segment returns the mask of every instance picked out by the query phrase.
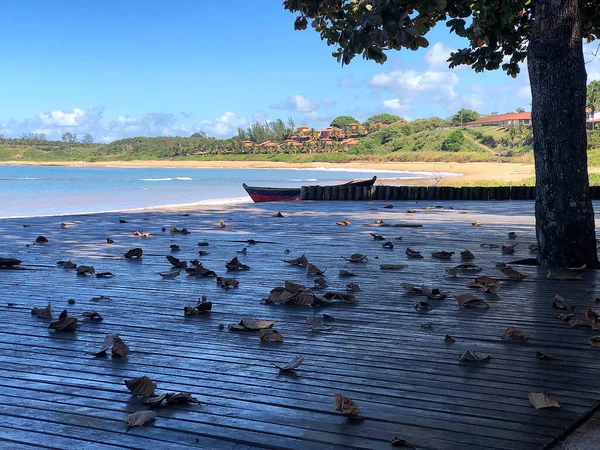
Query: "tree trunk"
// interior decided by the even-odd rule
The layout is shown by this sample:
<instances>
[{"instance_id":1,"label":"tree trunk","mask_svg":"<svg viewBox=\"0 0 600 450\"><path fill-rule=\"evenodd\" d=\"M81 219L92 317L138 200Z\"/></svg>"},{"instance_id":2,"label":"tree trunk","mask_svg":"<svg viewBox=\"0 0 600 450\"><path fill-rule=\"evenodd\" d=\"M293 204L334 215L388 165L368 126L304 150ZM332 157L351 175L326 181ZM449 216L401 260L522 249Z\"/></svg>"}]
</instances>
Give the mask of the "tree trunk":
<instances>
[{"instance_id":1,"label":"tree trunk","mask_svg":"<svg viewBox=\"0 0 600 450\"><path fill-rule=\"evenodd\" d=\"M534 137L534 154L537 191L535 209L538 250L538 264L546 266L577 266L585 264L596 267L598 263L593 206L590 199L587 166L587 143L585 114L586 98L586 74L583 56L579 0L536 0L535 17L528 52L528 66L532 97L532 122Z\"/></svg>"}]
</instances>

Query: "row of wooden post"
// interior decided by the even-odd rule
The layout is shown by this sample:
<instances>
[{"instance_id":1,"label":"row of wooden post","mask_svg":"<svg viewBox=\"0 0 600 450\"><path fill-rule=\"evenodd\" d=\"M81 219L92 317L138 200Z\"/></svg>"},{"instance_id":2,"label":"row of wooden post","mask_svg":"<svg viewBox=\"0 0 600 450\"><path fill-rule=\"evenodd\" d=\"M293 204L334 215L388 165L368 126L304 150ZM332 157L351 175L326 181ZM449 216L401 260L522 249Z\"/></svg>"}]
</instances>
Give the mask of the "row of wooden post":
<instances>
[{"instance_id":1,"label":"row of wooden post","mask_svg":"<svg viewBox=\"0 0 600 450\"><path fill-rule=\"evenodd\" d=\"M477 200L481 201L494 200L535 200L535 187L525 186L503 187L469 187L425 186L402 186L377 185L373 186L303 186L301 190L301 200L337 201L358 200ZM600 189L595 189L597 197L591 196L595 199L600 199Z\"/></svg>"}]
</instances>

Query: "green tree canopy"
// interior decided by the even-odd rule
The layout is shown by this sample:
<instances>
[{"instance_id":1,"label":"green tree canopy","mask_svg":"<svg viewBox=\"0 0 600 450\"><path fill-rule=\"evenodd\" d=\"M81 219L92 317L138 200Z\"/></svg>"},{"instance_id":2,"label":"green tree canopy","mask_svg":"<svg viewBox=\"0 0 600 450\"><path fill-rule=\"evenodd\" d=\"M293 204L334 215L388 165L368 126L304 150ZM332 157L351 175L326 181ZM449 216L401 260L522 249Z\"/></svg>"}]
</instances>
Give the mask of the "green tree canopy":
<instances>
[{"instance_id":1,"label":"green tree canopy","mask_svg":"<svg viewBox=\"0 0 600 450\"><path fill-rule=\"evenodd\" d=\"M330 46L336 46L333 56L345 66L357 55L383 64L387 59L386 51L406 49L417 50L430 45L425 36L439 23L445 24L450 31L466 40L465 47L449 54L449 66L470 65L476 72L499 69L514 77L520 72L520 65L526 57L532 96L532 118L536 180L536 232L538 240L538 263L549 266L598 265L593 207L589 193L587 166L585 110L586 76L582 42L596 40L600 35L600 10L597 0L514 0L500 2L493 0L284 0L284 7L297 15L294 28L303 31L310 24Z\"/></svg>"},{"instance_id":2,"label":"green tree canopy","mask_svg":"<svg viewBox=\"0 0 600 450\"><path fill-rule=\"evenodd\" d=\"M517 113L521 113L525 112L525 109L521 107L517 107L515 111Z\"/></svg>"},{"instance_id":3,"label":"green tree canopy","mask_svg":"<svg viewBox=\"0 0 600 450\"><path fill-rule=\"evenodd\" d=\"M600 81L595 80L591 81L587 87L586 103L586 107L591 109L593 114L599 110L600 110Z\"/></svg>"},{"instance_id":4,"label":"green tree canopy","mask_svg":"<svg viewBox=\"0 0 600 450\"><path fill-rule=\"evenodd\" d=\"M343 116L339 116L334 119L331 123L330 125L333 127L339 128L343 129L347 127L352 123L359 123L358 120L350 116L345 115Z\"/></svg>"},{"instance_id":5,"label":"green tree canopy","mask_svg":"<svg viewBox=\"0 0 600 450\"><path fill-rule=\"evenodd\" d=\"M452 123L456 125L462 125L471 122L475 121L481 118L481 115L476 111L468 109L462 108L455 114L451 118Z\"/></svg>"},{"instance_id":6,"label":"green tree canopy","mask_svg":"<svg viewBox=\"0 0 600 450\"><path fill-rule=\"evenodd\" d=\"M387 113L383 113L381 114L377 114L370 117L367 121L369 123L373 124L375 123L390 124L403 120L402 118L396 115Z\"/></svg>"}]
</instances>

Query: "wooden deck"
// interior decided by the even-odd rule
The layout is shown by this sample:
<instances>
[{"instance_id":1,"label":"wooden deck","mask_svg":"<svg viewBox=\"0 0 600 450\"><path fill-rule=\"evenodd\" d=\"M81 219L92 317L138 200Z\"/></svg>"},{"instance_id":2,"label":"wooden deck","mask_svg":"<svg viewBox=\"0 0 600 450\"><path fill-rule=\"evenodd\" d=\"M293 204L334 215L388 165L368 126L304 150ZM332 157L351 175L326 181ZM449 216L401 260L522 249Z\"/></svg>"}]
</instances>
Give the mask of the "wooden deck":
<instances>
[{"instance_id":1,"label":"wooden deck","mask_svg":"<svg viewBox=\"0 0 600 450\"><path fill-rule=\"evenodd\" d=\"M530 277L522 281L507 280L494 264L530 257L528 245L534 242L533 202L444 202L443 209L426 210L427 202L394 202L395 209L383 209L384 202L295 202L207 209L200 211L114 213L63 217L0 220L0 256L22 258L24 270L0 270L0 448L15 449L47 448L100 449L133 448L158 450L187 448L388 449L394 436L405 439L420 449L499 449L518 450L547 448L600 405L600 348L591 347L588 340L595 333L588 328L573 328L555 317L562 312L551 307L556 293L575 305L581 318L599 293L596 271L583 271L583 281L548 281L545 270L530 266L517 266ZM361 285L357 303L312 307L261 304L260 300L287 280L312 286L314 277L280 261L304 254L325 273L331 290L343 291L350 280ZM142 427L125 429L126 415L147 408L123 386L124 379L147 375L157 383L159 391L190 391L202 404L156 408L157 420ZM214 278L189 278L184 272L174 280L163 280L156 274L171 268L164 256L171 254L183 260L198 259L222 276L226 262L236 255L252 270L227 274L240 280L240 288L227 290L217 287ZM404 294L400 282L439 287L456 295L469 292L479 295L491 305L488 310L461 310L453 298L434 301L432 312L415 311L414 304L423 298ZM503 278L499 294L480 294L465 287L471 276L448 277L444 271L460 263L459 250L472 250L485 275ZM256 334L231 332L217 326L237 322L242 318L273 319L286 342L262 344ZM55 317L65 308L80 319L80 328L71 334L48 330L48 322L30 315L32 307L44 307L51 302ZM85 353L97 350L107 333L118 333L132 350L126 358L94 358ZM333 395L339 391L357 403L366 420L351 422L333 409ZM114 278L85 277L56 266L57 260L67 260L117 274ZM561 403L561 409L535 410L528 401L529 392L543 392ZM194 304L202 294L214 303L212 314L184 318L183 307ZM501 250L480 248L481 243L509 244L508 231L517 232L519 245L514 255L501 255ZM312 332L306 324L307 316L334 315L331 331ZM488 363L458 363L459 355L467 349L491 353ZM298 354L307 358L296 373L282 374L269 363L286 363ZM367 228L361 224L377 220L423 224L423 228ZM511 325L531 334L527 342L504 341L500 336ZM368 235L374 231L394 242L394 250L384 249ZM369 263L355 265L340 258L356 252L367 254ZM139 246L145 251L141 261L123 259L123 252ZM432 259L429 253L440 250L457 252L451 262ZM105 319L99 323L86 322L80 313L96 309ZM378 265L386 263L409 264L404 271L381 271ZM423 252L423 260L409 260L404 253L407 246ZM169 234L170 224L190 230L190 235ZM537 349L558 357L547 362L535 358ZM338 278L340 268L357 273L356 279ZM49 239L48 244L30 245L40 233ZM135 230L152 233L147 239L133 237ZM272 243L244 245L248 238ZM443 342L446 333L456 338L454 345ZM181 252L170 253L169 244L181 245ZM338 220L352 221L349 227L335 225ZM197 241L209 241L209 247L197 247ZM60 229L60 222L70 223L71 229ZM478 219L485 224L479 228L470 224ZM110 297L96 302L90 299L102 295ZM211 254L198 258L199 248ZM236 254L246 245L247 256ZM270 217L279 210L285 218ZM406 209L418 211L406 217Z\"/></svg>"}]
</instances>

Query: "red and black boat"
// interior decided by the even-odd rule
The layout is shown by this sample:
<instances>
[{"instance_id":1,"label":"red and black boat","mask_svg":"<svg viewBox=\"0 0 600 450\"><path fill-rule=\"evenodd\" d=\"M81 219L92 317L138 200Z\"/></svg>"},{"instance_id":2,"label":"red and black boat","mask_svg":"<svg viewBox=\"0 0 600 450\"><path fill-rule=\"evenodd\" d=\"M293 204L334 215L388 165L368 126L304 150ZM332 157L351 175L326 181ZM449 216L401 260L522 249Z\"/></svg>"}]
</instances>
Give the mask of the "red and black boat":
<instances>
[{"instance_id":1,"label":"red and black boat","mask_svg":"<svg viewBox=\"0 0 600 450\"><path fill-rule=\"evenodd\" d=\"M243 183L243 187L254 202L261 202L282 201L297 200L301 200L301 188L292 188L294 187L285 188L263 187L249 186ZM339 186L372 186L375 182L377 178L375 175L373 178L365 180L357 180L338 185Z\"/></svg>"}]
</instances>

